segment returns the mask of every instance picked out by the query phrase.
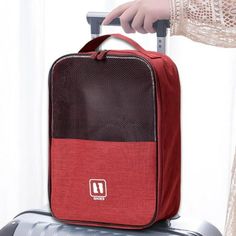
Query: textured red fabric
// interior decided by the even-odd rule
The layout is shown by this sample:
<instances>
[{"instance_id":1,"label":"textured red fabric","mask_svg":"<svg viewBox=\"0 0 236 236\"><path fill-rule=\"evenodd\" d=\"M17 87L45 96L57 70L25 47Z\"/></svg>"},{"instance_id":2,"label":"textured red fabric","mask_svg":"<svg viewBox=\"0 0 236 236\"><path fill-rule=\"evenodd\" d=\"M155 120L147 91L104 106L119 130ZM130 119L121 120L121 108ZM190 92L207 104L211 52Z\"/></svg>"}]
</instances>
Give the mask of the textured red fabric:
<instances>
[{"instance_id":1,"label":"textured red fabric","mask_svg":"<svg viewBox=\"0 0 236 236\"><path fill-rule=\"evenodd\" d=\"M52 139L51 146L51 209L54 215L59 219L63 220L80 221L94 223L98 222L111 224L140 226L149 224L153 219L156 207L156 142L118 142L94 141L74 139ZM95 200L90 196L89 183L89 179L105 179L107 186L107 195L104 200Z\"/></svg>"},{"instance_id":2,"label":"textured red fabric","mask_svg":"<svg viewBox=\"0 0 236 236\"><path fill-rule=\"evenodd\" d=\"M158 83L157 87L158 101L158 152L158 202L159 210L157 216L157 220L166 219L173 216L178 213L180 203L181 165L181 148L180 105L180 86L178 72L176 66L169 57L163 55L161 59L152 60L151 62L154 67L158 77Z\"/></svg>"}]
</instances>

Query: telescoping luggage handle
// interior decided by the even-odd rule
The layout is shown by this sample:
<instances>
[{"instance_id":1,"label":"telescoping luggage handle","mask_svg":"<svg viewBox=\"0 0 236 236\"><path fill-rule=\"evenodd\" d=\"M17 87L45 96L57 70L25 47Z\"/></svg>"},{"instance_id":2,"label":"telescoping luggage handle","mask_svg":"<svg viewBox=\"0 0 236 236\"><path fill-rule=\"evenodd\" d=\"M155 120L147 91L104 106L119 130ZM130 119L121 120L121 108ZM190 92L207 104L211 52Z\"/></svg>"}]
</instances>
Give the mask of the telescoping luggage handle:
<instances>
[{"instance_id":1,"label":"telescoping luggage handle","mask_svg":"<svg viewBox=\"0 0 236 236\"><path fill-rule=\"evenodd\" d=\"M166 42L167 30L170 26L169 20L159 20L154 23L154 28L156 29L157 41L157 50L158 52L165 53L166 49ZM100 35L101 27L102 23L104 19L108 13L104 12L88 12L87 15L87 20L90 25L91 29L91 34L92 38L95 38L99 36ZM108 25L115 26L119 26L121 25L119 17L115 19Z\"/></svg>"}]
</instances>

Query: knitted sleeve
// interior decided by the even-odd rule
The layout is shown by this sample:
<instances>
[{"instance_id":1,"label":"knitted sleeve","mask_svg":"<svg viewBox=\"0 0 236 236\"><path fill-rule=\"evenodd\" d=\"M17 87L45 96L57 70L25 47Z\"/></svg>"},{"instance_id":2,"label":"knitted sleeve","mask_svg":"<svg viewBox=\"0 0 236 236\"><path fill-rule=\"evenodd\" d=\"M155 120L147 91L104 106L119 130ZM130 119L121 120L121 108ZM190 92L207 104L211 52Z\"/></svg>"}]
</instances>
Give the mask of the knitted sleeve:
<instances>
[{"instance_id":1,"label":"knitted sleeve","mask_svg":"<svg viewBox=\"0 0 236 236\"><path fill-rule=\"evenodd\" d=\"M224 47L236 47L236 0L170 0L171 6L171 12L170 16L171 24L171 35L182 35L187 37L195 41L201 42L207 44Z\"/></svg>"}]
</instances>

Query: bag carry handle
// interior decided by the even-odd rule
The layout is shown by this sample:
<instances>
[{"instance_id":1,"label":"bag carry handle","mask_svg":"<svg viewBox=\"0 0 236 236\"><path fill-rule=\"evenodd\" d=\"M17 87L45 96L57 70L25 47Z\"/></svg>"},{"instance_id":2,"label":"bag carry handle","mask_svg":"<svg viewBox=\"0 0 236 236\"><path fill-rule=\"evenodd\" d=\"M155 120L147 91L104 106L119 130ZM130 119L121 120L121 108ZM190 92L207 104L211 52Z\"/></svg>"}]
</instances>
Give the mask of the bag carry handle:
<instances>
[{"instance_id":1,"label":"bag carry handle","mask_svg":"<svg viewBox=\"0 0 236 236\"><path fill-rule=\"evenodd\" d=\"M107 39L112 37L113 38L121 39L122 40L126 42L135 48L136 50L145 54L147 54L147 51L143 48L136 42L130 38L125 36L121 34L108 34L106 35L100 36L95 38L88 42L85 46L81 48L79 52L87 52L94 51Z\"/></svg>"}]
</instances>

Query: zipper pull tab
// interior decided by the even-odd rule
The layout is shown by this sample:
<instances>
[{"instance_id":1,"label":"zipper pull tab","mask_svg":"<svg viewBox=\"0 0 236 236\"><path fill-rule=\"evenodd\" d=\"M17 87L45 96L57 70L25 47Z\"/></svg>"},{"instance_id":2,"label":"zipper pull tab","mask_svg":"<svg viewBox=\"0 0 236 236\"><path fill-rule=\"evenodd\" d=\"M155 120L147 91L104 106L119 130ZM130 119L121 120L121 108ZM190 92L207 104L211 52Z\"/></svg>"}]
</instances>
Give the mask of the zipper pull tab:
<instances>
[{"instance_id":1,"label":"zipper pull tab","mask_svg":"<svg viewBox=\"0 0 236 236\"><path fill-rule=\"evenodd\" d=\"M97 55L101 52L99 51L95 51L91 56L91 58L95 60L96 58L97 60Z\"/></svg>"},{"instance_id":2,"label":"zipper pull tab","mask_svg":"<svg viewBox=\"0 0 236 236\"><path fill-rule=\"evenodd\" d=\"M97 60L101 60L105 59L105 57L108 52L108 50L103 50L99 52L96 57Z\"/></svg>"}]
</instances>

